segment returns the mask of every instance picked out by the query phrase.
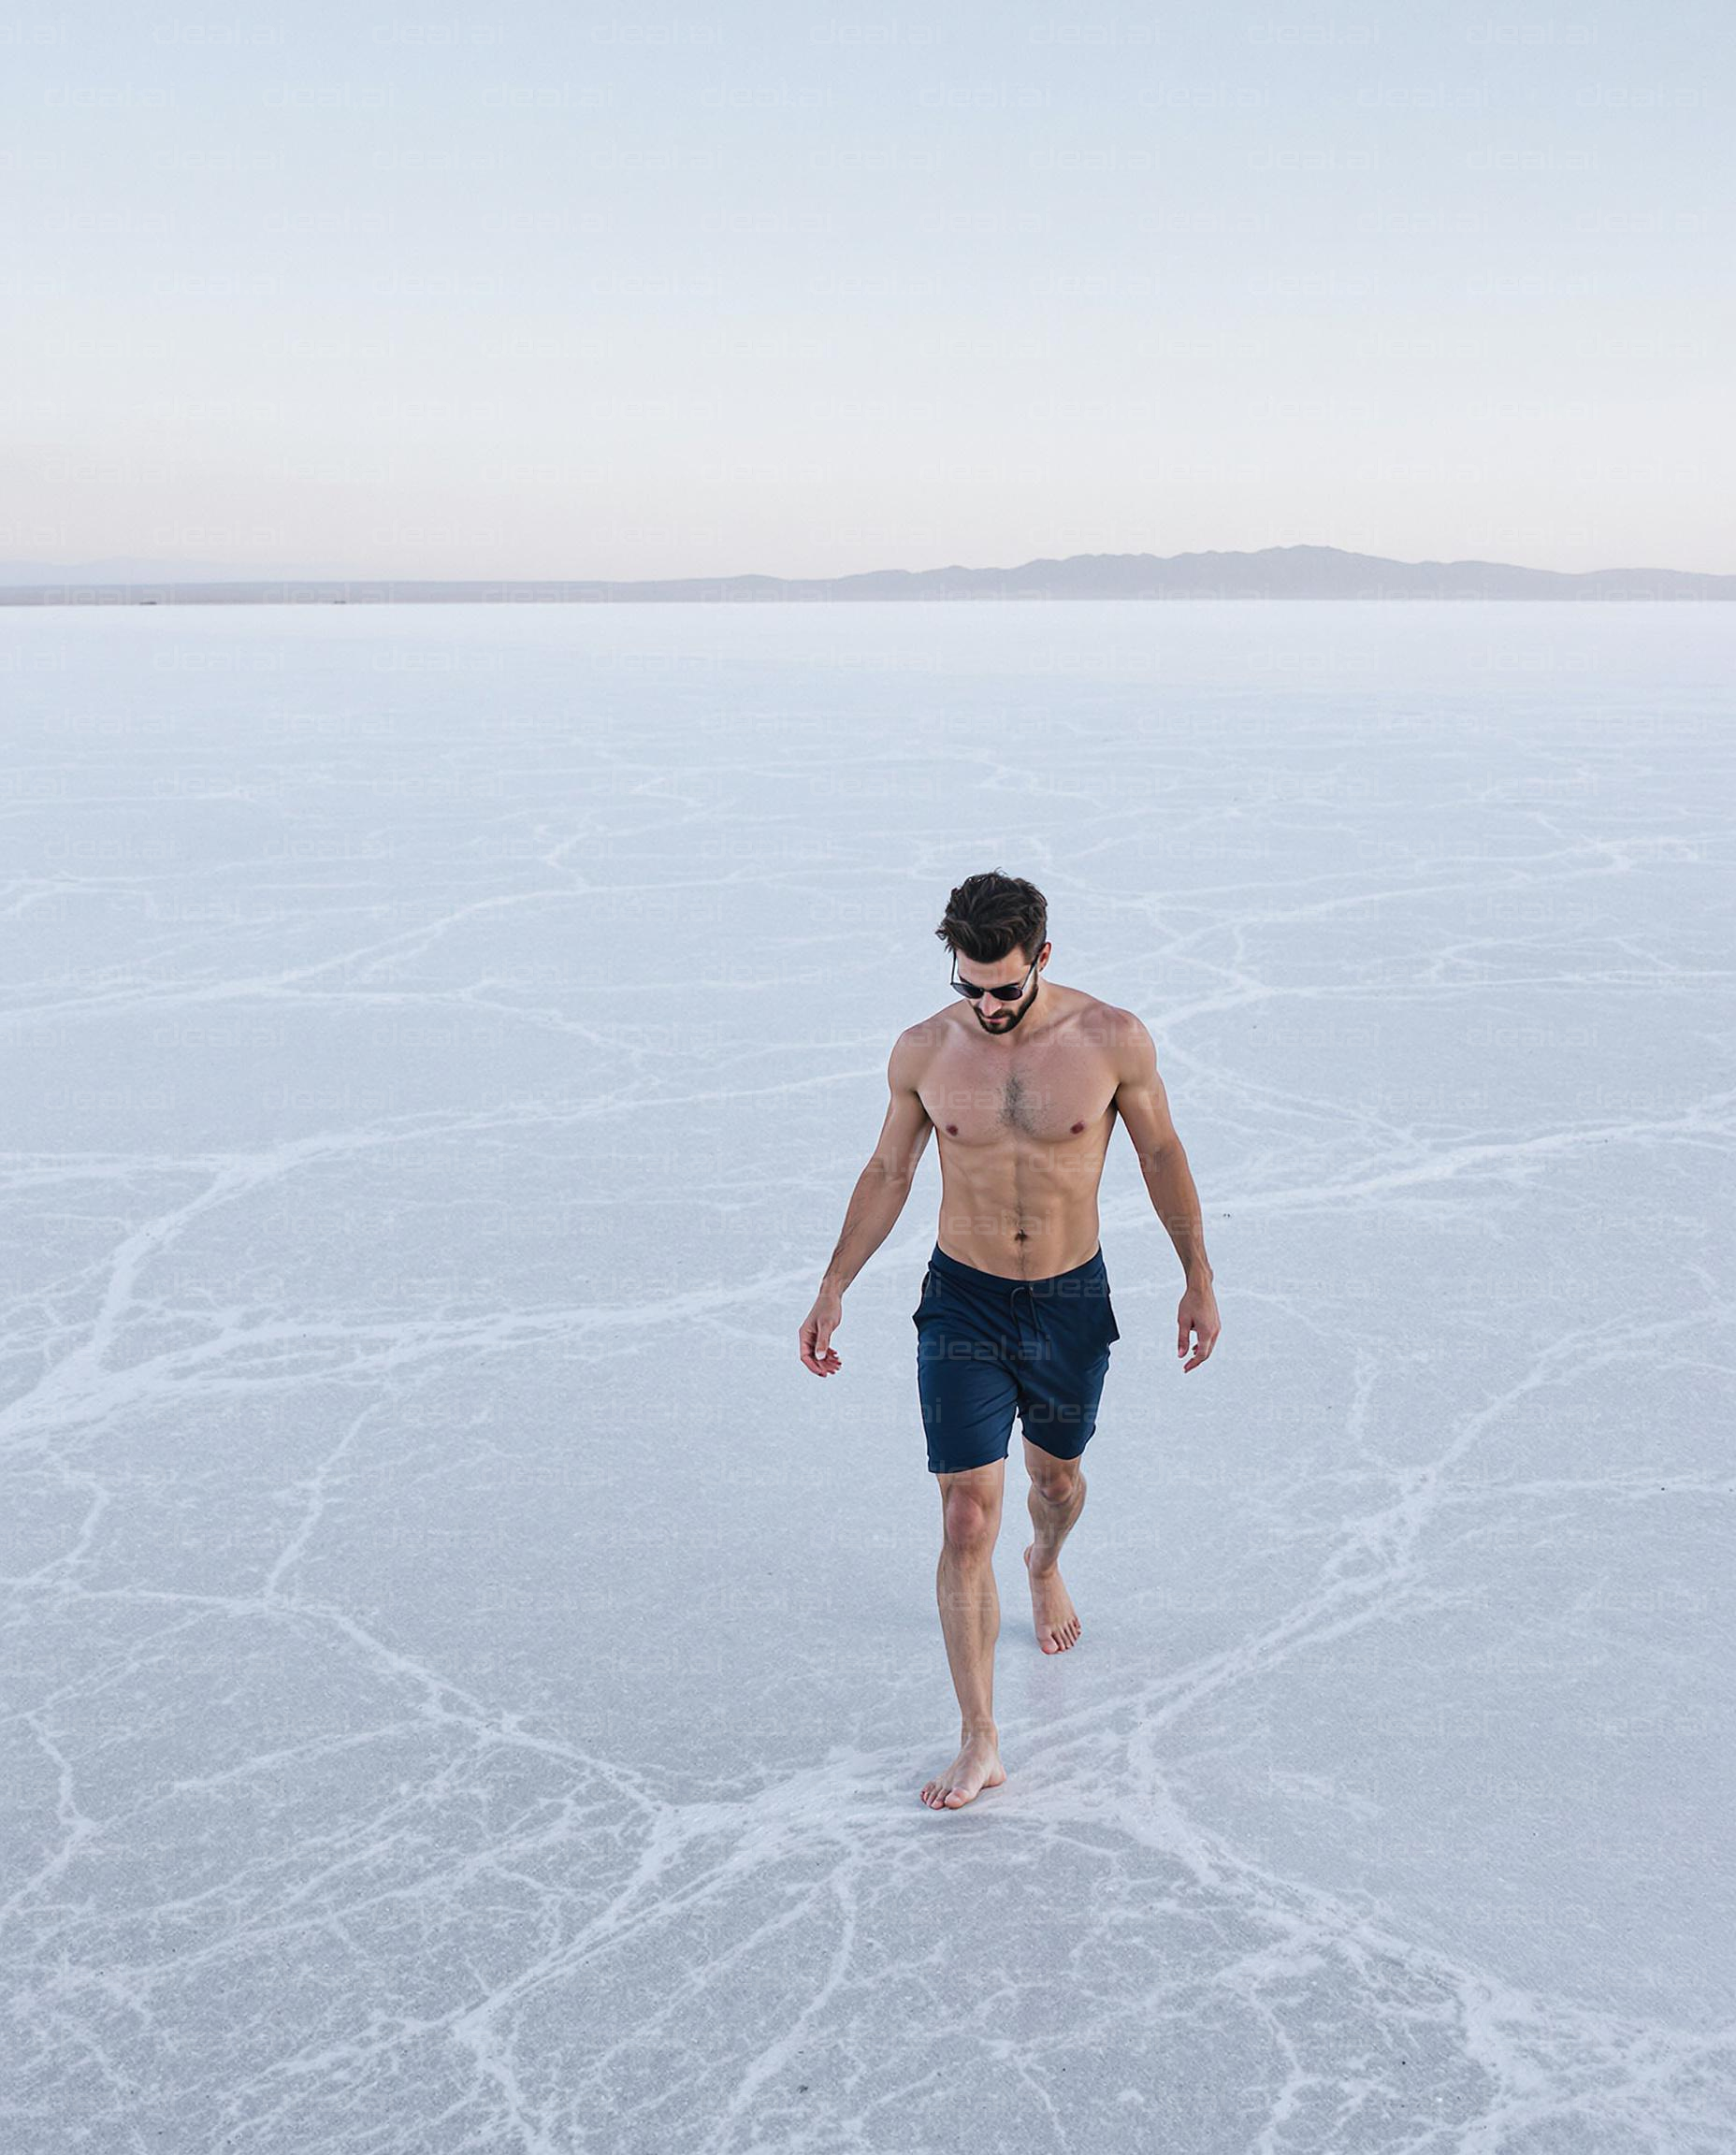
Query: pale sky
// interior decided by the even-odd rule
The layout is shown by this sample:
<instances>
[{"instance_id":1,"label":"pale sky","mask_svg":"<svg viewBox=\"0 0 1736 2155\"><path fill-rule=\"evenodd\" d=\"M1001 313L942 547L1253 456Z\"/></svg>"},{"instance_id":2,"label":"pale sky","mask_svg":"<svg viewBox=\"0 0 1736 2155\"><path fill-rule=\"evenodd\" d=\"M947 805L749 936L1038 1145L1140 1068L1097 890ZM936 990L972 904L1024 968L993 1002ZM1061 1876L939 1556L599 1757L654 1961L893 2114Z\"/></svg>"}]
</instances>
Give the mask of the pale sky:
<instances>
[{"instance_id":1,"label":"pale sky","mask_svg":"<svg viewBox=\"0 0 1736 2155\"><path fill-rule=\"evenodd\" d=\"M646 577L1017 564L1033 557L1319 543L1415 559L1477 557L1560 569L1647 565L1733 572L1731 18L1710 0L1505 8L1393 0L1338 9L1273 4L829 6L381 7L358 1L172 13L108 1L0 29L7 336L0 352L0 561L137 557L314 575Z\"/></svg>"}]
</instances>

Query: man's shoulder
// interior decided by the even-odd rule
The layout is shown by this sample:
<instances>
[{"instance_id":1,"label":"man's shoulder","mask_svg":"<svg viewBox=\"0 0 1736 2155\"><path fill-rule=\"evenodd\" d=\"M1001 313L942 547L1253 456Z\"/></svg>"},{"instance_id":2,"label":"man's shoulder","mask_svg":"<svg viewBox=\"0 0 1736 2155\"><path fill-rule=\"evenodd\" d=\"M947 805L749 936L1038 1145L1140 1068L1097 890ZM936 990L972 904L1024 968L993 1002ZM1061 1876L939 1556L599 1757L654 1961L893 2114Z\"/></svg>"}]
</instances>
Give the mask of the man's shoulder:
<instances>
[{"instance_id":1,"label":"man's shoulder","mask_svg":"<svg viewBox=\"0 0 1736 2155\"><path fill-rule=\"evenodd\" d=\"M914 1083L942 1043L957 1032L957 1020L950 1009L943 1008L907 1027L897 1035L891 1049L890 1068L905 1081Z\"/></svg>"},{"instance_id":2,"label":"man's shoulder","mask_svg":"<svg viewBox=\"0 0 1736 2155\"><path fill-rule=\"evenodd\" d=\"M1150 1049L1150 1037L1141 1020L1133 1012L1080 990L1081 1003L1076 1020L1079 1032L1119 1069L1137 1060L1142 1049Z\"/></svg>"}]
</instances>

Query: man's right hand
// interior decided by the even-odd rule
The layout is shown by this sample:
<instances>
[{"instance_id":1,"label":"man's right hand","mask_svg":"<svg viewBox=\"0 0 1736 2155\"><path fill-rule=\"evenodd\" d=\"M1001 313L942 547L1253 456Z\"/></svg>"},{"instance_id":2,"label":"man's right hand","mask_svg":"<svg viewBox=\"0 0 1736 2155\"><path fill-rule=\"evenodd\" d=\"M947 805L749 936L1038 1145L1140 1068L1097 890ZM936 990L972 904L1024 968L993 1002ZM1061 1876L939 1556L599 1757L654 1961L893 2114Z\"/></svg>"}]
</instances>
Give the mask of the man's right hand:
<instances>
[{"instance_id":1,"label":"man's right hand","mask_svg":"<svg viewBox=\"0 0 1736 2155\"><path fill-rule=\"evenodd\" d=\"M841 1322L842 1309L841 1295L822 1290L802 1325L800 1333L800 1352L803 1365L818 1376L834 1374L841 1367L841 1357L830 1345L831 1337Z\"/></svg>"}]
</instances>

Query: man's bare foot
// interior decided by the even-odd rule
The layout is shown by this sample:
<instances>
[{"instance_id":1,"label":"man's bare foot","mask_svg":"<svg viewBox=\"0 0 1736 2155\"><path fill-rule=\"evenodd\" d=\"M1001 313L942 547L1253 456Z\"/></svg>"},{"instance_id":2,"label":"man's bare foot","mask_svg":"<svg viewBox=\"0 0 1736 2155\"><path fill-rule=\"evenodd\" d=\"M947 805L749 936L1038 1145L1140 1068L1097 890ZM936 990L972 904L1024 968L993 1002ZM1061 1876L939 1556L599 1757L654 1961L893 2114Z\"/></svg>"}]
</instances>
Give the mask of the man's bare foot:
<instances>
[{"instance_id":1,"label":"man's bare foot","mask_svg":"<svg viewBox=\"0 0 1736 2155\"><path fill-rule=\"evenodd\" d=\"M1023 1554L1030 1578L1037 1641L1045 1654L1067 1650L1080 1636L1081 1625L1057 1568L1041 1574L1030 1568L1034 1543L1026 1546Z\"/></svg>"},{"instance_id":2,"label":"man's bare foot","mask_svg":"<svg viewBox=\"0 0 1736 2155\"><path fill-rule=\"evenodd\" d=\"M956 1809L974 1799L981 1788L1000 1786L1005 1779L995 1737L980 1736L966 1739L953 1763L940 1775L930 1781L920 1791L920 1800L932 1809Z\"/></svg>"}]
</instances>

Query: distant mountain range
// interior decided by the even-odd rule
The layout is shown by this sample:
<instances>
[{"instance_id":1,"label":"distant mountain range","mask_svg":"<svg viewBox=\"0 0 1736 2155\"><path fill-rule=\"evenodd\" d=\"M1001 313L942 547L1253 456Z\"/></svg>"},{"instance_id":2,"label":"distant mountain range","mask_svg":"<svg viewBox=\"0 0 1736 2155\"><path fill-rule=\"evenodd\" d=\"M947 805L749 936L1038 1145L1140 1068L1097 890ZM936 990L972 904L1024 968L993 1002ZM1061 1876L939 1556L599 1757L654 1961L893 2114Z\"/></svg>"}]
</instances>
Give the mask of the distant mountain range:
<instances>
[{"instance_id":1,"label":"distant mountain range","mask_svg":"<svg viewBox=\"0 0 1736 2155\"><path fill-rule=\"evenodd\" d=\"M54 570L53 564L0 562L0 605L184 603L644 602L1125 600L1736 600L1736 576L1635 567L1566 573L1476 560L1406 562L1320 546L1296 545L1245 552L1077 556L1031 561L1013 569L887 570L817 580L757 575L650 581L459 580L223 577L199 565L144 574L127 572L152 565L99 562Z\"/></svg>"}]
</instances>

